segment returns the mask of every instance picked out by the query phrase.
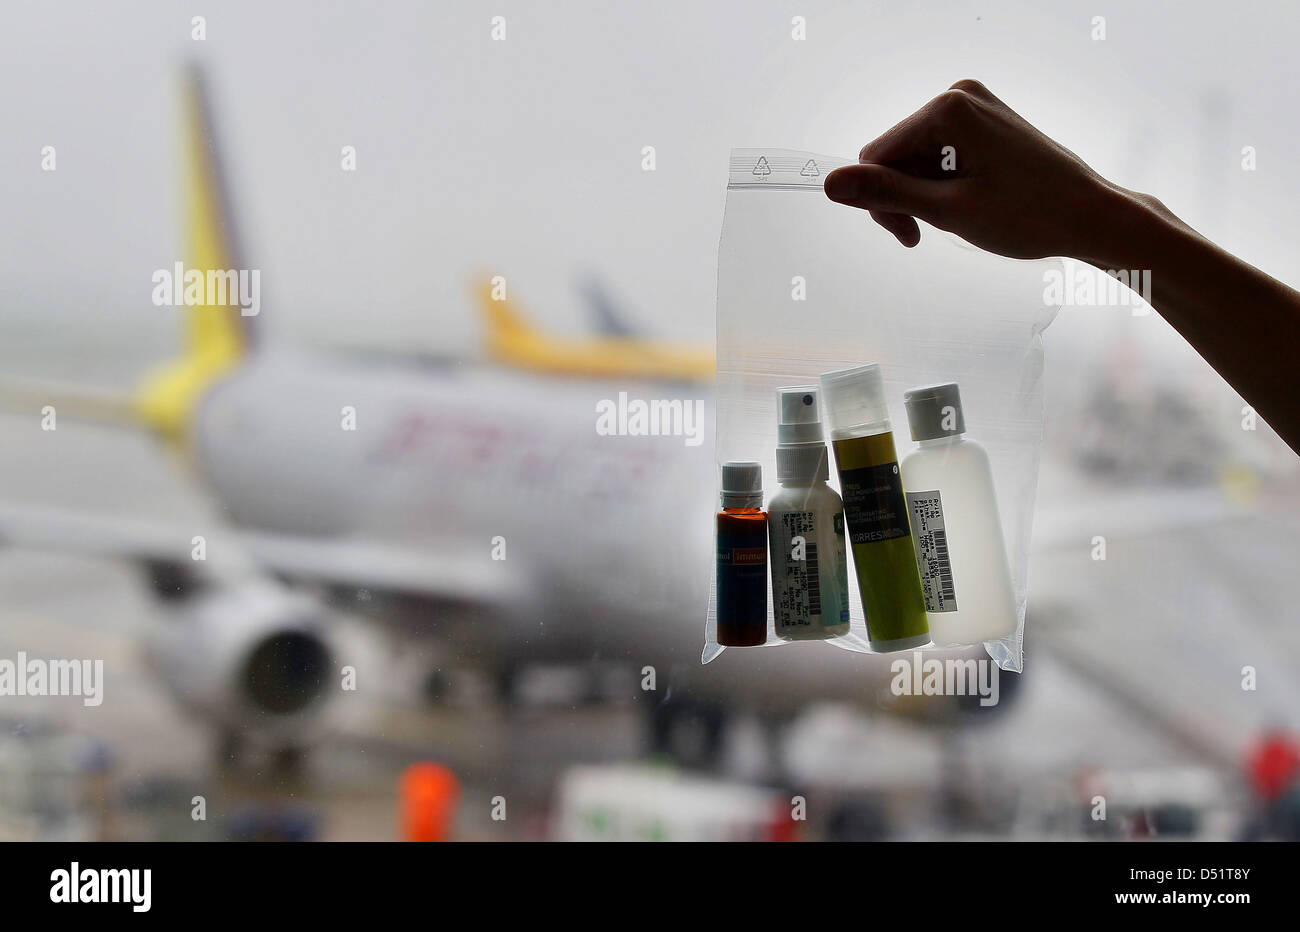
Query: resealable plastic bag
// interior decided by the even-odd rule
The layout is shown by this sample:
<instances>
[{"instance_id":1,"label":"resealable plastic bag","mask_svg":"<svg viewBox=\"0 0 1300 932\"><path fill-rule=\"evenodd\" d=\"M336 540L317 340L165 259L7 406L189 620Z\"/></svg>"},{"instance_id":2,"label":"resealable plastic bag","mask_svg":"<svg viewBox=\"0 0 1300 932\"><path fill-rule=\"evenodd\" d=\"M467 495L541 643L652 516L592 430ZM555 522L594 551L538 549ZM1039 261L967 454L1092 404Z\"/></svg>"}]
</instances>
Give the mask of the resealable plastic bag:
<instances>
[{"instance_id":1,"label":"resealable plastic bag","mask_svg":"<svg viewBox=\"0 0 1300 932\"><path fill-rule=\"evenodd\" d=\"M984 446L990 459L1015 594L1018 627L1014 636L984 643L989 655L1003 671L1022 671L1028 552L1043 428L1043 332L1060 308L1045 301L1045 272L1060 268L1059 262L1010 260L979 250L956 237L922 224L921 244L908 250L864 212L829 201L822 190L826 173L856 160L778 149L733 149L718 262L716 440L717 461L755 460L762 464L766 501L777 488L775 465L775 391L780 386L817 383L821 373L872 363L880 364L900 462L913 448L903 401L906 388L950 380L959 383L967 435ZM825 643L849 650L870 651L856 580L850 587L850 632ZM711 589L703 663L725 650L716 639L716 593ZM775 637L769 596L767 647L789 643ZM830 485L839 489L832 463Z\"/></svg>"}]
</instances>

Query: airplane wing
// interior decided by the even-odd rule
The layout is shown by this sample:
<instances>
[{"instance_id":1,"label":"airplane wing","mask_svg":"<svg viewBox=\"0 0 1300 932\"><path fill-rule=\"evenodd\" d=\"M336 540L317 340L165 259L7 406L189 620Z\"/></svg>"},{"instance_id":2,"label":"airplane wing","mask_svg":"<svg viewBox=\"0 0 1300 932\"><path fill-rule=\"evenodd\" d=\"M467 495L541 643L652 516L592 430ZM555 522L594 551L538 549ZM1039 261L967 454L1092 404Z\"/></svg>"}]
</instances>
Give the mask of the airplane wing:
<instances>
[{"instance_id":1,"label":"airplane wing","mask_svg":"<svg viewBox=\"0 0 1300 932\"><path fill-rule=\"evenodd\" d=\"M120 517L54 506L0 502L0 544L16 544L28 547L181 566L193 563L194 535L204 536L205 567L219 574L250 565L298 580L413 595L444 601L471 601L483 604L506 604L519 596L518 573L498 570L502 563L358 538L314 537L205 525L199 530L163 520Z\"/></svg>"},{"instance_id":2,"label":"airplane wing","mask_svg":"<svg viewBox=\"0 0 1300 932\"><path fill-rule=\"evenodd\" d=\"M262 532L241 532L239 537L252 557L262 565L294 578L367 589L417 595L429 598L502 605L518 601L523 595L518 573L504 571L502 563L481 558L467 559L463 554L425 551L356 538L310 538Z\"/></svg>"}]
</instances>

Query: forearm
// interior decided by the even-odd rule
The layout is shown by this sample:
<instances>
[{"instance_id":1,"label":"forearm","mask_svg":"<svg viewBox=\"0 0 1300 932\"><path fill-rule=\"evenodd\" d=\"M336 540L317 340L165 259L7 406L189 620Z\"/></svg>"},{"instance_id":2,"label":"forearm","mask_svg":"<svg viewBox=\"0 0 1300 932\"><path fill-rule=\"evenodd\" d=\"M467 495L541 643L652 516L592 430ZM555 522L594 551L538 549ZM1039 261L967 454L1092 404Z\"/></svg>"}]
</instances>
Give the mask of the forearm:
<instances>
[{"instance_id":1,"label":"forearm","mask_svg":"<svg viewBox=\"0 0 1300 932\"><path fill-rule=\"evenodd\" d=\"M1300 293L1217 247L1183 223L1155 199L1111 187L1099 198L1103 215L1088 226L1102 233L1075 257L1106 270L1150 271L1151 304L1295 451L1300 452L1300 404L1296 400L1296 372L1300 359Z\"/></svg>"}]
</instances>

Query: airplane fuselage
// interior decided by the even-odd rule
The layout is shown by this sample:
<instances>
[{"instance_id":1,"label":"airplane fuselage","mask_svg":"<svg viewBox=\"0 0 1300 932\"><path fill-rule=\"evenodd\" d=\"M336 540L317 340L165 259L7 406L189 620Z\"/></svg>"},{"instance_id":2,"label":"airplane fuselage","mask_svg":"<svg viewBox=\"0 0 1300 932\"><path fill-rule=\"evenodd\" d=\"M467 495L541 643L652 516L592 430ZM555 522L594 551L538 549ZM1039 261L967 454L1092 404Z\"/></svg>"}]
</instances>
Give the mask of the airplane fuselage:
<instances>
[{"instance_id":1,"label":"airplane fuselage","mask_svg":"<svg viewBox=\"0 0 1300 932\"><path fill-rule=\"evenodd\" d=\"M290 354L254 357L214 386L195 412L191 439L201 473L232 520L246 527L300 535L332 535L399 544L469 560L504 561L506 571L526 575L529 604L518 606L521 624L535 628L541 621L547 635L530 634L530 651L571 656L574 651L635 651L648 645L698 650L710 568L712 476L711 445L688 445L682 436L612 436L597 430L598 406L625 391L635 397L711 397L698 386L634 385L546 378L475 366L404 370Z\"/></svg>"}]
</instances>

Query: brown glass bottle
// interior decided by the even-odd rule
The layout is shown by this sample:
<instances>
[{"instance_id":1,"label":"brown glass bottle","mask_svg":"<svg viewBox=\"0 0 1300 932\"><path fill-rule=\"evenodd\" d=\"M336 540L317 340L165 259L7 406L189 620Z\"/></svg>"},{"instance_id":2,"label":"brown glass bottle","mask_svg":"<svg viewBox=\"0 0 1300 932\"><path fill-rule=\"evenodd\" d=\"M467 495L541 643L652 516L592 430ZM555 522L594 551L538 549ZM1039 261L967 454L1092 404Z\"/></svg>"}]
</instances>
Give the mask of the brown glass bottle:
<instances>
[{"instance_id":1,"label":"brown glass bottle","mask_svg":"<svg viewBox=\"0 0 1300 932\"><path fill-rule=\"evenodd\" d=\"M724 646L758 646L767 641L767 514L758 508L726 508L718 513L718 555L717 642Z\"/></svg>"},{"instance_id":2,"label":"brown glass bottle","mask_svg":"<svg viewBox=\"0 0 1300 932\"><path fill-rule=\"evenodd\" d=\"M721 508L717 516L716 639L718 644L727 647L756 646L766 643L768 628L768 597L769 585L767 561L768 536L767 515L762 509L762 484L760 463L748 461L729 461L722 466Z\"/></svg>"}]
</instances>

